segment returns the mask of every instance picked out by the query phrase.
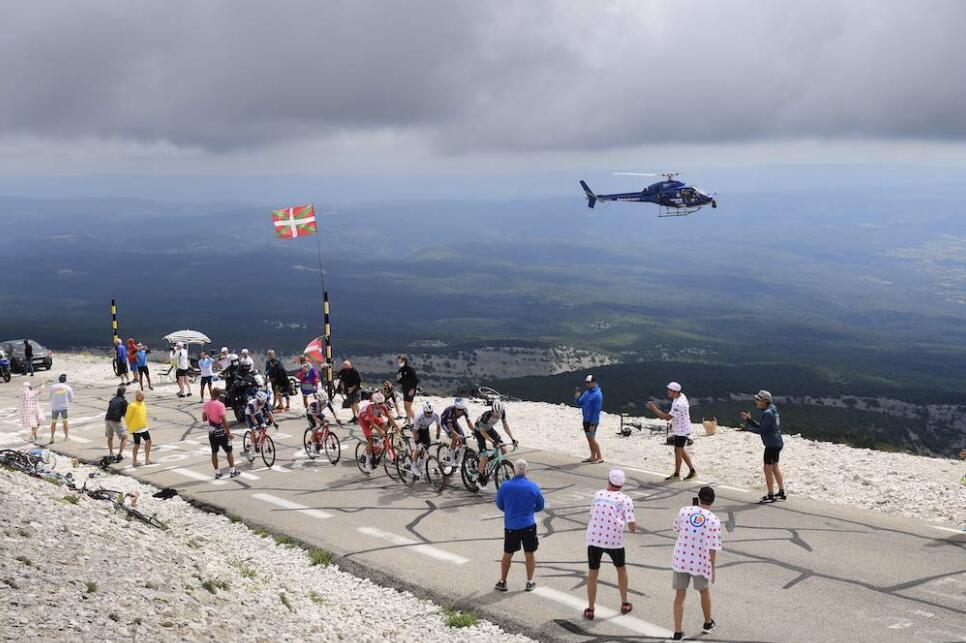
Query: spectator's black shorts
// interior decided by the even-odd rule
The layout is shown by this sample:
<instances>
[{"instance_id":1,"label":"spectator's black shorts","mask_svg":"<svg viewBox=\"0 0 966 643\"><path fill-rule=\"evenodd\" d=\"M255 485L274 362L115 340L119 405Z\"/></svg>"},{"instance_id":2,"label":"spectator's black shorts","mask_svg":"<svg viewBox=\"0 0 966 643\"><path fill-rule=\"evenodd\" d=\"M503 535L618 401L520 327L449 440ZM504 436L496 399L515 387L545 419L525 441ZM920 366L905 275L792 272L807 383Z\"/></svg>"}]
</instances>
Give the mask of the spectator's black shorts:
<instances>
[{"instance_id":1,"label":"spectator's black shorts","mask_svg":"<svg viewBox=\"0 0 966 643\"><path fill-rule=\"evenodd\" d=\"M352 391L345 394L345 396L350 402L350 404L356 404L360 403L361 399L361 389L357 388Z\"/></svg>"},{"instance_id":2,"label":"spectator's black shorts","mask_svg":"<svg viewBox=\"0 0 966 643\"><path fill-rule=\"evenodd\" d=\"M140 431L142 432L137 432L133 434L133 439L135 444L140 444L142 440L148 441L152 440L150 436L149 431Z\"/></svg>"},{"instance_id":3,"label":"spectator's black shorts","mask_svg":"<svg viewBox=\"0 0 966 643\"><path fill-rule=\"evenodd\" d=\"M212 454L217 454L219 447L227 454L232 452L232 446L229 440L228 435L222 432L221 434L209 433L209 441Z\"/></svg>"},{"instance_id":4,"label":"spectator's black shorts","mask_svg":"<svg viewBox=\"0 0 966 643\"><path fill-rule=\"evenodd\" d=\"M535 552L538 547L537 526L535 524L527 528L512 530L505 529L504 550L505 553L514 553L520 550L521 544L525 552L530 553Z\"/></svg>"},{"instance_id":5,"label":"spectator's black shorts","mask_svg":"<svg viewBox=\"0 0 966 643\"><path fill-rule=\"evenodd\" d=\"M423 446L427 448L431 445L430 433L430 429L428 428L421 428L417 429L416 443Z\"/></svg>"},{"instance_id":6,"label":"spectator's black shorts","mask_svg":"<svg viewBox=\"0 0 966 643\"><path fill-rule=\"evenodd\" d=\"M139 374L149 374L149 370L148 366L144 365L146 366L139 366L138 365L137 370Z\"/></svg>"},{"instance_id":7,"label":"spectator's black shorts","mask_svg":"<svg viewBox=\"0 0 966 643\"><path fill-rule=\"evenodd\" d=\"M591 438L595 438L598 424L584 421L583 424L583 429L587 437Z\"/></svg>"},{"instance_id":8,"label":"spectator's black shorts","mask_svg":"<svg viewBox=\"0 0 966 643\"><path fill-rule=\"evenodd\" d=\"M673 444L675 448L682 448L687 446L688 436L684 436L674 435L673 438L674 441Z\"/></svg>"},{"instance_id":9,"label":"spectator's black shorts","mask_svg":"<svg viewBox=\"0 0 966 643\"><path fill-rule=\"evenodd\" d=\"M128 364L126 360L116 359L116 363L117 371L118 375L122 375L128 373Z\"/></svg>"},{"instance_id":10,"label":"spectator's black shorts","mask_svg":"<svg viewBox=\"0 0 966 643\"><path fill-rule=\"evenodd\" d=\"M494 447L502 443L501 437L494 427L486 430L485 435L478 430L474 428L474 435L477 441L478 449L478 453L483 454L488 448L485 436L488 436L494 443Z\"/></svg>"},{"instance_id":11,"label":"spectator's black shorts","mask_svg":"<svg viewBox=\"0 0 966 643\"><path fill-rule=\"evenodd\" d=\"M190 374L188 369L182 369L178 368L177 370L176 368L176 377L186 377Z\"/></svg>"},{"instance_id":12,"label":"spectator's black shorts","mask_svg":"<svg viewBox=\"0 0 966 643\"><path fill-rule=\"evenodd\" d=\"M210 389L212 383L213 377L214 376L202 376L200 379L200 384L203 388L206 384Z\"/></svg>"},{"instance_id":13,"label":"spectator's black shorts","mask_svg":"<svg viewBox=\"0 0 966 643\"><path fill-rule=\"evenodd\" d=\"M415 387L411 389L403 392L403 396L404 402L413 402L415 398L416 394L416 389Z\"/></svg>"},{"instance_id":14,"label":"spectator's black shorts","mask_svg":"<svg viewBox=\"0 0 966 643\"><path fill-rule=\"evenodd\" d=\"M625 567L625 550L623 547L618 549L607 549L591 545L587 547L588 565L590 569L599 569L602 557L604 553L608 554L615 567Z\"/></svg>"},{"instance_id":15,"label":"spectator's black shorts","mask_svg":"<svg viewBox=\"0 0 966 643\"><path fill-rule=\"evenodd\" d=\"M765 447L763 460L765 465L771 465L778 464L780 459L780 454L783 447Z\"/></svg>"}]
</instances>

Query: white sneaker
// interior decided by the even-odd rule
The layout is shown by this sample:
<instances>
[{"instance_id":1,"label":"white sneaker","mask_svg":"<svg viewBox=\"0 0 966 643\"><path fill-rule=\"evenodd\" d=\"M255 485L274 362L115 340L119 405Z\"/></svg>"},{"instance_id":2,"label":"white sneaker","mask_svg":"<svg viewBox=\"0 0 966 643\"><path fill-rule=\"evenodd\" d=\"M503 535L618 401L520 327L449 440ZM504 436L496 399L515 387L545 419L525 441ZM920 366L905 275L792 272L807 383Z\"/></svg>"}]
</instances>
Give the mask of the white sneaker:
<instances>
[{"instance_id":1,"label":"white sneaker","mask_svg":"<svg viewBox=\"0 0 966 643\"><path fill-rule=\"evenodd\" d=\"M488 484L478 483L478 489L480 492L489 491L489 486Z\"/></svg>"}]
</instances>

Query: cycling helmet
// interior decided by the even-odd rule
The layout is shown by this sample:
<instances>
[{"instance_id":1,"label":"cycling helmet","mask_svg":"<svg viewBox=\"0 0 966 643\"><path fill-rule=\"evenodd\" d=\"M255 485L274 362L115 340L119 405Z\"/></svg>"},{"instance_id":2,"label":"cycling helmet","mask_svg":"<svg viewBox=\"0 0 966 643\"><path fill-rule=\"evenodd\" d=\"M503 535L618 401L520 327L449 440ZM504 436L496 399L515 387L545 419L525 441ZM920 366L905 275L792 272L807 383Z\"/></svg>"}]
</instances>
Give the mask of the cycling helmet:
<instances>
[{"instance_id":1,"label":"cycling helmet","mask_svg":"<svg viewBox=\"0 0 966 643\"><path fill-rule=\"evenodd\" d=\"M454 408L461 410L467 410L467 405L466 401L462 398L456 398L454 401Z\"/></svg>"},{"instance_id":2,"label":"cycling helmet","mask_svg":"<svg viewBox=\"0 0 966 643\"><path fill-rule=\"evenodd\" d=\"M503 402L498 399L494 399L492 403L491 408L493 413L498 416L503 417L505 411Z\"/></svg>"},{"instance_id":3,"label":"cycling helmet","mask_svg":"<svg viewBox=\"0 0 966 643\"><path fill-rule=\"evenodd\" d=\"M265 403L267 401L268 397L267 393L264 391L258 391L256 394L255 398L261 403Z\"/></svg>"},{"instance_id":4,"label":"cycling helmet","mask_svg":"<svg viewBox=\"0 0 966 643\"><path fill-rule=\"evenodd\" d=\"M423 413L427 415L431 415L433 412L433 407L431 403L427 401L423 403L422 407Z\"/></svg>"},{"instance_id":5,"label":"cycling helmet","mask_svg":"<svg viewBox=\"0 0 966 643\"><path fill-rule=\"evenodd\" d=\"M256 374L254 378L256 383L259 387L261 387L265 386L265 380L262 374L258 373L259 374Z\"/></svg>"},{"instance_id":6,"label":"cycling helmet","mask_svg":"<svg viewBox=\"0 0 966 643\"><path fill-rule=\"evenodd\" d=\"M322 391L318 391L314 394L314 398L323 408L329 404L329 398L326 392Z\"/></svg>"},{"instance_id":7,"label":"cycling helmet","mask_svg":"<svg viewBox=\"0 0 966 643\"><path fill-rule=\"evenodd\" d=\"M375 404L383 404L385 401L385 396L380 392L373 392L370 397L370 401Z\"/></svg>"}]
</instances>

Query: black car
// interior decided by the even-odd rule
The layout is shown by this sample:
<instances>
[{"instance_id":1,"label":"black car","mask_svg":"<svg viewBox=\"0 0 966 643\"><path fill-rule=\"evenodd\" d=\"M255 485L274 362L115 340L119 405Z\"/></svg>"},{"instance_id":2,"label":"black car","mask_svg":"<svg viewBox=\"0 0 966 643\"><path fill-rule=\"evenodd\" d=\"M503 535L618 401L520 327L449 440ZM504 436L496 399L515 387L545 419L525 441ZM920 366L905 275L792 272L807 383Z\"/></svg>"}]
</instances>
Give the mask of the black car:
<instances>
[{"instance_id":1,"label":"black car","mask_svg":"<svg viewBox=\"0 0 966 643\"><path fill-rule=\"evenodd\" d=\"M0 342L0 345L8 357L11 363L11 371L25 373L25 363L24 342L28 340L32 347L33 353L32 359L34 370L43 369L50 370L52 367L52 352L38 342L34 340L17 339Z\"/></svg>"}]
</instances>

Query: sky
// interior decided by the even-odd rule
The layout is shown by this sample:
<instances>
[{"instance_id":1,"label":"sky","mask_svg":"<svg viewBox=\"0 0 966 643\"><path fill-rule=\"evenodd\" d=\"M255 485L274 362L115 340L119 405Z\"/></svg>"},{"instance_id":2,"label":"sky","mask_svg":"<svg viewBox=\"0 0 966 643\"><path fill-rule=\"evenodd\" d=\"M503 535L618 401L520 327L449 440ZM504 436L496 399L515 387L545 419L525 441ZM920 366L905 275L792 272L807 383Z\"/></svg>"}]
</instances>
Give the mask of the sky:
<instances>
[{"instance_id":1,"label":"sky","mask_svg":"<svg viewBox=\"0 0 966 643\"><path fill-rule=\"evenodd\" d=\"M18 177L106 175L257 175L473 177L561 171L643 171L784 163L929 163L963 167L966 147L965 1L839 0L835 2L597 0L590 2L531 0L284 1L208 0L204 2L51 0L0 4L0 187Z\"/></svg>"}]
</instances>

